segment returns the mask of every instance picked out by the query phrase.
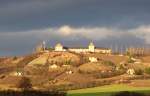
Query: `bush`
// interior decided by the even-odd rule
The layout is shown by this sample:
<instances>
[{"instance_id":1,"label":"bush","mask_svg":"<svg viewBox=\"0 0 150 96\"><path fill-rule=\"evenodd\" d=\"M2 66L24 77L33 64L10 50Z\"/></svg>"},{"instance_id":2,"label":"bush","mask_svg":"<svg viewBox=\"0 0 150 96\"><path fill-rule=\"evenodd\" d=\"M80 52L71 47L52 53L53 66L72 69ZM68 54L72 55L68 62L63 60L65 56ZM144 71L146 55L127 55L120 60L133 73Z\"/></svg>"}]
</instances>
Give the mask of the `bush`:
<instances>
[{"instance_id":1,"label":"bush","mask_svg":"<svg viewBox=\"0 0 150 96\"><path fill-rule=\"evenodd\" d=\"M71 59L69 59L65 61L65 65L71 65L73 63Z\"/></svg>"},{"instance_id":2,"label":"bush","mask_svg":"<svg viewBox=\"0 0 150 96\"><path fill-rule=\"evenodd\" d=\"M18 59L15 55L13 58L13 60L17 60Z\"/></svg>"},{"instance_id":3,"label":"bush","mask_svg":"<svg viewBox=\"0 0 150 96\"><path fill-rule=\"evenodd\" d=\"M28 89L32 88L32 85L30 79L26 77L22 77L20 81L21 82L19 82L17 87L25 90Z\"/></svg>"},{"instance_id":4,"label":"bush","mask_svg":"<svg viewBox=\"0 0 150 96\"><path fill-rule=\"evenodd\" d=\"M134 63L135 61L130 58L129 58L127 62L130 63Z\"/></svg>"},{"instance_id":5,"label":"bush","mask_svg":"<svg viewBox=\"0 0 150 96\"><path fill-rule=\"evenodd\" d=\"M126 72L123 70L117 70L119 71L107 72L94 74L95 77L98 78L107 78L120 75L124 74Z\"/></svg>"},{"instance_id":6,"label":"bush","mask_svg":"<svg viewBox=\"0 0 150 96\"><path fill-rule=\"evenodd\" d=\"M136 71L135 69L135 74L138 75L142 75L143 74L143 70L141 69L137 69Z\"/></svg>"},{"instance_id":7,"label":"bush","mask_svg":"<svg viewBox=\"0 0 150 96\"><path fill-rule=\"evenodd\" d=\"M145 69L145 73L150 74L150 67Z\"/></svg>"},{"instance_id":8,"label":"bush","mask_svg":"<svg viewBox=\"0 0 150 96\"><path fill-rule=\"evenodd\" d=\"M53 91L47 91L33 90L25 90L21 91L7 90L1 90L0 92L0 96L66 96L66 93L65 92Z\"/></svg>"},{"instance_id":9,"label":"bush","mask_svg":"<svg viewBox=\"0 0 150 96\"><path fill-rule=\"evenodd\" d=\"M127 68L127 64L120 64L117 66L119 70L125 70Z\"/></svg>"},{"instance_id":10,"label":"bush","mask_svg":"<svg viewBox=\"0 0 150 96\"><path fill-rule=\"evenodd\" d=\"M112 62L110 61L104 61L101 63L109 66L114 66L116 65Z\"/></svg>"}]
</instances>

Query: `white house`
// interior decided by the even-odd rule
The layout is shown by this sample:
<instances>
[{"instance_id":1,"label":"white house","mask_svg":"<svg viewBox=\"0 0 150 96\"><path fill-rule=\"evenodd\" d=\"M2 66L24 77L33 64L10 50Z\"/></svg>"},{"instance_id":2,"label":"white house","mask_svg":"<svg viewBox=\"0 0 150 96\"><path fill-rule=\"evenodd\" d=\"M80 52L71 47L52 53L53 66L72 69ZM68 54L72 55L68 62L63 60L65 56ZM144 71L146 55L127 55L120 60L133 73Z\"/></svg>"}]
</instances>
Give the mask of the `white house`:
<instances>
[{"instance_id":1,"label":"white house","mask_svg":"<svg viewBox=\"0 0 150 96\"><path fill-rule=\"evenodd\" d=\"M97 58L95 57L89 57L89 61L92 62L98 62Z\"/></svg>"},{"instance_id":2,"label":"white house","mask_svg":"<svg viewBox=\"0 0 150 96\"><path fill-rule=\"evenodd\" d=\"M57 43L59 44L56 44L55 49L55 51L65 51L65 49L64 49L62 44L61 43Z\"/></svg>"},{"instance_id":3,"label":"white house","mask_svg":"<svg viewBox=\"0 0 150 96\"><path fill-rule=\"evenodd\" d=\"M51 65L50 64L49 68L54 69L58 68L59 67L55 64Z\"/></svg>"},{"instance_id":4,"label":"white house","mask_svg":"<svg viewBox=\"0 0 150 96\"><path fill-rule=\"evenodd\" d=\"M135 74L135 70L133 69L128 69L127 72L127 74L132 75L134 75Z\"/></svg>"},{"instance_id":5,"label":"white house","mask_svg":"<svg viewBox=\"0 0 150 96\"><path fill-rule=\"evenodd\" d=\"M16 72L13 72L9 75L18 76L23 76L23 72L19 72L15 71Z\"/></svg>"}]
</instances>

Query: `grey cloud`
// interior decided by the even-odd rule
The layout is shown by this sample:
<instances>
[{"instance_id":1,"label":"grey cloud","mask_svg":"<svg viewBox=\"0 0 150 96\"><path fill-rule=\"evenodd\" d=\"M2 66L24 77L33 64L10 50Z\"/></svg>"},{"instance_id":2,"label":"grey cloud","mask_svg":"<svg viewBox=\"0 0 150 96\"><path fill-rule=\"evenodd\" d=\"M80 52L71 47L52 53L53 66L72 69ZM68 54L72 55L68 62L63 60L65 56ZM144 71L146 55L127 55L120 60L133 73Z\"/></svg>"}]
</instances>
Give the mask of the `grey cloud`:
<instances>
[{"instance_id":1,"label":"grey cloud","mask_svg":"<svg viewBox=\"0 0 150 96\"><path fill-rule=\"evenodd\" d=\"M150 23L147 19L149 18L150 14L149 10L150 6L149 7L150 1L148 0L97 0L18 0L8 0L4 1L0 1L0 27L1 31L5 31L6 32L11 30L12 31L18 31L35 29L40 28L45 28L49 26L58 26L62 25L67 24L75 26L81 26L85 25L94 26L104 26L128 28L129 27L136 27L144 24L148 24Z\"/></svg>"},{"instance_id":2,"label":"grey cloud","mask_svg":"<svg viewBox=\"0 0 150 96\"><path fill-rule=\"evenodd\" d=\"M57 43L60 42L64 44L64 45L73 46L87 46L87 45L91 40L95 42L99 47L110 47L113 45L118 44L124 46L138 46L146 44L150 44L150 41L148 37L150 32L150 26L140 26L136 28L127 30L119 29L115 28L103 27L71 27L67 25L63 26L57 27L51 27L43 29L29 30L31 31L16 32L16 34L12 33L13 32L0 33L0 45L1 43L0 50L0 54L7 51L7 55L9 51L11 55L12 53L17 54L21 54L29 53L33 51L33 48L35 48L37 44L43 40L47 41L47 45L49 46L53 46ZM142 35L145 34L147 35Z\"/></svg>"}]
</instances>

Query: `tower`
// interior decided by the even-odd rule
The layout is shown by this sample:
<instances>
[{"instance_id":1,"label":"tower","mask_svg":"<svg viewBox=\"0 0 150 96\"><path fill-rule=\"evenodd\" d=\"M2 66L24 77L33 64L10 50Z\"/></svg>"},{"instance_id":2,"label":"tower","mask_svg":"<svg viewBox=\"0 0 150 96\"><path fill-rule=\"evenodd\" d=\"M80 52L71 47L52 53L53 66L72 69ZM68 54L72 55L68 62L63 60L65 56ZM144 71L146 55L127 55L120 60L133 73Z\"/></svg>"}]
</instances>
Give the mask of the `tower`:
<instances>
[{"instance_id":1,"label":"tower","mask_svg":"<svg viewBox=\"0 0 150 96\"><path fill-rule=\"evenodd\" d=\"M88 45L89 49L89 52L95 52L95 44L94 46L93 42L90 42L89 47Z\"/></svg>"},{"instance_id":2,"label":"tower","mask_svg":"<svg viewBox=\"0 0 150 96\"><path fill-rule=\"evenodd\" d=\"M46 42L44 40L42 43L43 51L45 51L46 47Z\"/></svg>"},{"instance_id":3,"label":"tower","mask_svg":"<svg viewBox=\"0 0 150 96\"><path fill-rule=\"evenodd\" d=\"M55 49L55 51L63 51L63 45L61 43L57 43L59 44L56 44Z\"/></svg>"}]
</instances>

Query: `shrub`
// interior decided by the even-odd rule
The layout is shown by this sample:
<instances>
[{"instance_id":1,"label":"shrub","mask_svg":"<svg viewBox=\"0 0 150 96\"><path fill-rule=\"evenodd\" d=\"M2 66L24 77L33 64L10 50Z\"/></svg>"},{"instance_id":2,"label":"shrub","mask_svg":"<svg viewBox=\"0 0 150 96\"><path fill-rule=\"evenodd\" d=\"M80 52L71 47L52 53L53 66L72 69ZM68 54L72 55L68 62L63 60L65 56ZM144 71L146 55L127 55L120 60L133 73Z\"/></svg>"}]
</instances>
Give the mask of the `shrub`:
<instances>
[{"instance_id":1,"label":"shrub","mask_svg":"<svg viewBox=\"0 0 150 96\"><path fill-rule=\"evenodd\" d=\"M145 73L150 74L150 67L149 67L145 69Z\"/></svg>"},{"instance_id":2,"label":"shrub","mask_svg":"<svg viewBox=\"0 0 150 96\"><path fill-rule=\"evenodd\" d=\"M14 55L13 60L17 60L17 57L15 56Z\"/></svg>"},{"instance_id":3,"label":"shrub","mask_svg":"<svg viewBox=\"0 0 150 96\"><path fill-rule=\"evenodd\" d=\"M141 69L137 69L136 71L135 69L135 74L138 75L142 75L143 74L143 70Z\"/></svg>"},{"instance_id":4,"label":"shrub","mask_svg":"<svg viewBox=\"0 0 150 96\"><path fill-rule=\"evenodd\" d=\"M54 80L54 78L50 77L47 79L50 81Z\"/></svg>"},{"instance_id":5,"label":"shrub","mask_svg":"<svg viewBox=\"0 0 150 96\"><path fill-rule=\"evenodd\" d=\"M113 96L146 96L143 94L134 92L122 91L123 92L119 92L112 95Z\"/></svg>"},{"instance_id":6,"label":"shrub","mask_svg":"<svg viewBox=\"0 0 150 96\"><path fill-rule=\"evenodd\" d=\"M27 90L19 91L15 90L17 91L13 90L1 90L0 92L0 96L66 96L66 93L64 92L54 91L56 90L52 91L48 91L34 90Z\"/></svg>"},{"instance_id":7,"label":"shrub","mask_svg":"<svg viewBox=\"0 0 150 96\"><path fill-rule=\"evenodd\" d=\"M129 58L127 62L130 63L134 63L135 61L130 58Z\"/></svg>"},{"instance_id":8,"label":"shrub","mask_svg":"<svg viewBox=\"0 0 150 96\"><path fill-rule=\"evenodd\" d=\"M26 77L22 77L20 81L21 82L19 82L17 87L25 90L28 89L32 88L32 85L30 79Z\"/></svg>"},{"instance_id":9,"label":"shrub","mask_svg":"<svg viewBox=\"0 0 150 96\"><path fill-rule=\"evenodd\" d=\"M101 63L109 66L114 66L115 64L113 62L109 61L104 61Z\"/></svg>"},{"instance_id":10,"label":"shrub","mask_svg":"<svg viewBox=\"0 0 150 96\"><path fill-rule=\"evenodd\" d=\"M126 72L123 70L117 70L119 71L107 72L94 74L95 77L98 78L107 78L120 75L124 74Z\"/></svg>"},{"instance_id":11,"label":"shrub","mask_svg":"<svg viewBox=\"0 0 150 96\"><path fill-rule=\"evenodd\" d=\"M65 61L65 65L71 65L73 63L71 59L69 59Z\"/></svg>"},{"instance_id":12,"label":"shrub","mask_svg":"<svg viewBox=\"0 0 150 96\"><path fill-rule=\"evenodd\" d=\"M126 65L128 64L120 64L117 66L119 70L125 70L126 69Z\"/></svg>"}]
</instances>

